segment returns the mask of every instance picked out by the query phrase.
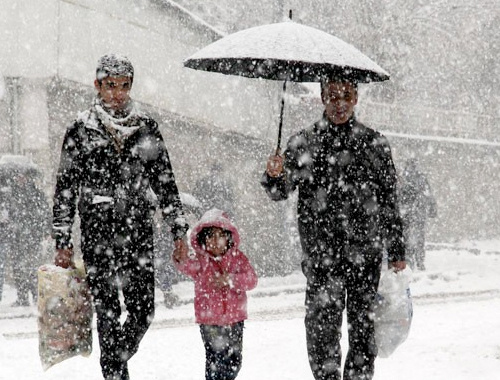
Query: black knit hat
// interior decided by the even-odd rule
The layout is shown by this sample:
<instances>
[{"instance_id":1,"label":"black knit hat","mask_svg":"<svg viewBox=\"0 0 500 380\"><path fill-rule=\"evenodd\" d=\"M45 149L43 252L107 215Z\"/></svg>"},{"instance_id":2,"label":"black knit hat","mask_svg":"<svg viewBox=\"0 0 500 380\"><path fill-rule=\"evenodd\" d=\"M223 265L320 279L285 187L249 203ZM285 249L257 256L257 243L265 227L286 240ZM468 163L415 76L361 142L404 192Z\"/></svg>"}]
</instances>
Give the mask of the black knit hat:
<instances>
[{"instance_id":1,"label":"black knit hat","mask_svg":"<svg viewBox=\"0 0 500 380\"><path fill-rule=\"evenodd\" d=\"M108 54L101 57L98 61L96 71L96 77L98 81L108 77L128 77L133 78L134 74L134 69L131 62L127 57L114 54Z\"/></svg>"}]
</instances>

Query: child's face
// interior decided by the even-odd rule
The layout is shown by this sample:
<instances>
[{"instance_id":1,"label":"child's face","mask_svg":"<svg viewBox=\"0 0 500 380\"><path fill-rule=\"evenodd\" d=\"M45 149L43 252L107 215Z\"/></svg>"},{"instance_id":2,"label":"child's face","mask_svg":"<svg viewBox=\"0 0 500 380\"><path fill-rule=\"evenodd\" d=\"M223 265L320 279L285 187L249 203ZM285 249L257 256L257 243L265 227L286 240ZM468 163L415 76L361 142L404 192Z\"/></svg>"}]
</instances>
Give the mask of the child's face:
<instances>
[{"instance_id":1,"label":"child's face","mask_svg":"<svg viewBox=\"0 0 500 380\"><path fill-rule=\"evenodd\" d=\"M222 256L227 250L228 246L228 238L225 232L220 228L213 227L208 233L206 239L206 248L207 252L216 257Z\"/></svg>"}]
</instances>

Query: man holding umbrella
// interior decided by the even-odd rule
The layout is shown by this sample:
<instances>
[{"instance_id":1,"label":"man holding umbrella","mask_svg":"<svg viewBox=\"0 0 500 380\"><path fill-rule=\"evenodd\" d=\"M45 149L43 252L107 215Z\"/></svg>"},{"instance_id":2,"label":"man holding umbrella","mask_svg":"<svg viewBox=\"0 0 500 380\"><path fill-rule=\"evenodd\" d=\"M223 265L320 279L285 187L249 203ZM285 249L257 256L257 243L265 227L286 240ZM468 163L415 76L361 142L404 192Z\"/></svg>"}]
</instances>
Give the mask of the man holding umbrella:
<instances>
[{"instance_id":1,"label":"man holding umbrella","mask_svg":"<svg viewBox=\"0 0 500 380\"><path fill-rule=\"evenodd\" d=\"M349 325L349 351L345 362L344 379L371 379L374 371L374 360L377 354L374 336L374 325L371 314L381 272L383 251L388 251L389 265L396 271L406 267L401 223L396 204L396 174L387 140L381 135L358 122L353 115L358 98L357 84L389 80L389 74L355 47L334 36L317 29L290 21L247 28L224 37L198 51L183 62L186 67L232 75L283 81L283 94L288 82L321 82L321 95L325 110L321 121L291 137L283 157L279 155L285 98L282 98L278 132L277 154L270 157L262 183L272 200L283 200L298 187L298 221L303 253L303 271L307 279L306 306L306 334L311 367L316 380L341 379L341 358L340 341L343 308L347 307L347 317Z\"/></svg>"},{"instance_id":2,"label":"man holding umbrella","mask_svg":"<svg viewBox=\"0 0 500 380\"><path fill-rule=\"evenodd\" d=\"M377 352L374 336L374 324L371 315L381 271L384 249L388 254L389 266L397 271L405 268L405 255L400 218L396 204L396 175L388 142L382 135L358 122L353 113L358 99L357 82L348 76L323 79L321 83L321 97L325 110L321 120L291 137L283 157L279 153L269 158L262 183L271 199L276 201L286 199L295 189L299 188L298 207L298 223L303 253L302 270L307 279L305 325L310 366L316 380L341 379L341 351L340 344L343 309L347 308L349 347L345 363L343 379L372 379L374 371L374 362Z\"/></svg>"}]
</instances>

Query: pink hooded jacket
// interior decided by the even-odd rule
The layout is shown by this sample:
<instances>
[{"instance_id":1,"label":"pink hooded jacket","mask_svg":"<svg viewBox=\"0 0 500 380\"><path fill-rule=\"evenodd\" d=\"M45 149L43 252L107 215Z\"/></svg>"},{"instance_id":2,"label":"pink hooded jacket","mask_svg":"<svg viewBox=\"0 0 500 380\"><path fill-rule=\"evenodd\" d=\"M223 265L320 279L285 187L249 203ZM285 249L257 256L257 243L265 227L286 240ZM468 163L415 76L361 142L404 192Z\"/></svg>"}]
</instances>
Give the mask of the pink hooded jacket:
<instances>
[{"instance_id":1,"label":"pink hooded jacket","mask_svg":"<svg viewBox=\"0 0 500 380\"><path fill-rule=\"evenodd\" d=\"M225 213L215 208L205 213L198 223L193 227L190 237L192 246L196 255L180 263L174 261L178 270L194 279L195 285L195 298L194 302L196 322L200 324L215 325L230 325L247 319L247 298L246 291L256 288L257 282L257 276L247 257L238 249L240 238L237 229L231 222ZM231 232L234 245L220 258L216 259L203 249L197 240L197 236L204 227L218 227ZM216 288L210 281L216 273L229 273L230 286L222 288Z\"/></svg>"}]
</instances>

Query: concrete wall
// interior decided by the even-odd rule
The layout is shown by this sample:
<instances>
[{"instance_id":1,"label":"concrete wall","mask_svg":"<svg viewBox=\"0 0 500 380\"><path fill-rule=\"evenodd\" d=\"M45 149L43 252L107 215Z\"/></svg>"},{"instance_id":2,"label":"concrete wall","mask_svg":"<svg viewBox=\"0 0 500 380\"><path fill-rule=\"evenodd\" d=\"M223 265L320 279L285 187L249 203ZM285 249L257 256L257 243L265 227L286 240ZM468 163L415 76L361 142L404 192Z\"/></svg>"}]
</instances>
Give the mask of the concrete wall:
<instances>
[{"instance_id":1,"label":"concrete wall","mask_svg":"<svg viewBox=\"0 0 500 380\"><path fill-rule=\"evenodd\" d=\"M161 1L131 0L54 0L35 2L0 0L0 30L6 31L0 35L0 70L5 77L42 78L57 77L89 85L94 81L96 60L105 53L114 52L126 55L133 61L136 71L133 93L134 98L142 102L193 118L202 122L208 122L223 130L231 130L265 139L270 123L277 123L279 84L186 69L182 64L183 60L199 49L220 37L216 30L200 23L179 11L162 5Z\"/></svg>"},{"instance_id":2,"label":"concrete wall","mask_svg":"<svg viewBox=\"0 0 500 380\"><path fill-rule=\"evenodd\" d=\"M113 52L128 55L134 64L136 73L131 96L158 119L171 155L180 190L188 193L199 176L209 172L210 164L216 162L222 163L236 190L238 224L242 230L243 247L254 261L259 273L286 273L295 263L283 238L284 213L278 211L285 206L270 203L258 183L272 145L265 142L267 132L275 138L278 112L280 84L195 71L183 68L181 61L219 36L216 31L178 10L163 6L159 1L128 0L117 1L68 0L33 2L0 0L0 30L6 31L0 35L0 69L6 80L5 93L0 102L0 153L26 154L44 171L44 188L48 197L52 195L62 139L66 128L78 112L88 108L94 95L93 83L97 59L103 54Z\"/></svg>"},{"instance_id":3,"label":"concrete wall","mask_svg":"<svg viewBox=\"0 0 500 380\"><path fill-rule=\"evenodd\" d=\"M294 207L294 203L272 204L264 197L257 181L268 154L274 150L281 84L189 70L182 67L183 59L217 38L217 31L159 0L52 0L42 1L0 0L0 71L5 77L5 93L0 102L0 153L26 153L44 169L47 193L51 192L64 129L80 110L87 108L93 96L92 84L96 61L100 55L112 51L128 55L135 64L136 74L132 96L164 120L162 128L169 146L181 189L188 192L197 177L215 161L221 162L239 190L238 197L243 229L256 238L255 257L270 257L271 269L297 262L296 252L283 256L280 246L287 243L287 235L269 226L282 226L288 222L275 216ZM429 225L430 239L445 241L498 235L496 221L500 219L500 207L495 200L498 193L498 167L500 159L497 146L484 144L481 140L494 141L495 119L472 112L437 110L429 106L376 102L374 94L387 92L386 84L371 84L363 89L357 113L367 124L388 133L399 168L407 157L419 157L435 191L439 206L439 217ZM297 5L296 19L313 25L335 17L343 22L331 22L358 47L369 27L348 31L353 19L361 23L363 14L349 15L353 8L346 3L333 15L330 5L316 3L317 20L311 10L301 9L297 2L281 2L278 6ZM283 134L284 142L296 131L321 117L321 104L318 97L303 96L305 92L302 86L292 85L288 88L295 96L288 97ZM270 6L269 23L276 20L280 8ZM450 137L474 137L473 143L450 140Z\"/></svg>"},{"instance_id":4,"label":"concrete wall","mask_svg":"<svg viewBox=\"0 0 500 380\"><path fill-rule=\"evenodd\" d=\"M438 215L436 219L431 219L428 226L429 240L436 242L445 242L472 239L486 239L498 237L499 232L497 222L500 218L500 210L498 206L498 195L500 191L500 144L489 145L475 141L428 138L413 136L400 136L387 133L390 140L397 169L400 173L407 158L417 158L421 171L427 175L438 205Z\"/></svg>"},{"instance_id":5,"label":"concrete wall","mask_svg":"<svg viewBox=\"0 0 500 380\"><path fill-rule=\"evenodd\" d=\"M0 29L3 33L0 33L0 71L6 77L49 77L55 75L57 71L58 41L58 10L59 0L49 0L41 2L17 0L0 0Z\"/></svg>"}]
</instances>

